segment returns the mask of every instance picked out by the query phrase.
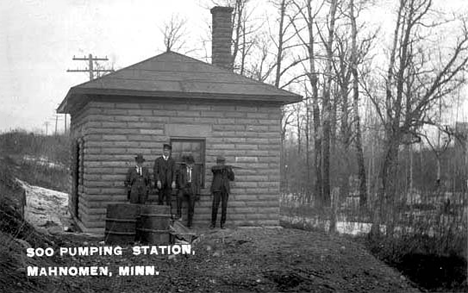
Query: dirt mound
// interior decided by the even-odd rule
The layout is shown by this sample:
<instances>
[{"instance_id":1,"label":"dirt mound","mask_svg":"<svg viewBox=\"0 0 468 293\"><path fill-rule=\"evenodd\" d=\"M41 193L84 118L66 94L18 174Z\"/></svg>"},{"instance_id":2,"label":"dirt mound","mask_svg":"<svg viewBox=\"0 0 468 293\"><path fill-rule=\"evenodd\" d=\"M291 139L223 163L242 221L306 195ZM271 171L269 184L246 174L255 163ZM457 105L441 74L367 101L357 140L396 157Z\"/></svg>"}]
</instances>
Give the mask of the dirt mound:
<instances>
[{"instance_id":1,"label":"dirt mound","mask_svg":"<svg viewBox=\"0 0 468 293\"><path fill-rule=\"evenodd\" d=\"M364 247L346 239L336 236L330 236L323 233L288 229L239 228L234 230L199 231L199 237L193 245L194 255L132 255L132 246L124 247L122 255L106 256L84 256L64 257L63 261L69 265L92 266L109 266L110 271L117 272L119 266L154 265L159 272L159 276L119 276L114 272L114 276L78 277L69 280L74 281L70 287L87 288L87 292L237 292L419 292L404 277L369 254ZM103 245L98 242L86 241L86 246ZM72 246L83 245L75 242Z\"/></svg>"}]
</instances>

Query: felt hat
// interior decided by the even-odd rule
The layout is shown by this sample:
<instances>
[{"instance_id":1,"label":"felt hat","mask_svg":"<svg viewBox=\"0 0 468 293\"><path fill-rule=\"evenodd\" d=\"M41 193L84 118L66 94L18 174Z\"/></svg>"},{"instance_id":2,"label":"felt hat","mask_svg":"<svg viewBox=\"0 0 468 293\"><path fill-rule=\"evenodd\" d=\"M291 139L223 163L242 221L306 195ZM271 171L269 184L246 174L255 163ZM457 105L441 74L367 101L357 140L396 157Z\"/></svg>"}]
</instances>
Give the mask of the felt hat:
<instances>
[{"instance_id":1,"label":"felt hat","mask_svg":"<svg viewBox=\"0 0 468 293\"><path fill-rule=\"evenodd\" d=\"M172 150L172 146L169 144L164 144L163 146L163 150L164 149Z\"/></svg>"},{"instance_id":2,"label":"felt hat","mask_svg":"<svg viewBox=\"0 0 468 293\"><path fill-rule=\"evenodd\" d=\"M195 162L194 158L192 154L188 154L184 156L184 160L186 163L193 164Z\"/></svg>"},{"instance_id":3,"label":"felt hat","mask_svg":"<svg viewBox=\"0 0 468 293\"><path fill-rule=\"evenodd\" d=\"M143 162L146 160L144 159L142 154L138 154L135 158L135 161L139 162Z\"/></svg>"},{"instance_id":4,"label":"felt hat","mask_svg":"<svg viewBox=\"0 0 468 293\"><path fill-rule=\"evenodd\" d=\"M218 157L217 155L216 162L225 162L225 158L223 156L219 155Z\"/></svg>"}]
</instances>

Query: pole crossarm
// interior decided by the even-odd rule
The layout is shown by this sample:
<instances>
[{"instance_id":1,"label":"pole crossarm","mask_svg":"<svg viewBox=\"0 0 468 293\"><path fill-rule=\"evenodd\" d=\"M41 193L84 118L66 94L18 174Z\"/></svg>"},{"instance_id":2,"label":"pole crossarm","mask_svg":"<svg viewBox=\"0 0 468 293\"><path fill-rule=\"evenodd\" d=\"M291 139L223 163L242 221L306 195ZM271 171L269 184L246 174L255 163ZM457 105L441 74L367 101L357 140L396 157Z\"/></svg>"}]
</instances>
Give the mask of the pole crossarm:
<instances>
[{"instance_id":1,"label":"pole crossarm","mask_svg":"<svg viewBox=\"0 0 468 293\"><path fill-rule=\"evenodd\" d=\"M105 73L114 72L114 70L112 69L94 69L94 61L108 61L107 55L106 57L95 57L94 58L92 54L89 54L88 57L84 56L85 57L77 57L73 56L72 60L77 61L88 61L88 68L82 69L68 69L67 72L88 72L89 74L89 79L92 80L94 79L94 73L100 73L107 72Z\"/></svg>"},{"instance_id":2,"label":"pole crossarm","mask_svg":"<svg viewBox=\"0 0 468 293\"><path fill-rule=\"evenodd\" d=\"M90 61L88 60L97 61L108 61L108 60L107 56L103 58L97 57L92 57L91 53L90 56L91 57L77 57L73 56L72 60L85 61Z\"/></svg>"},{"instance_id":3,"label":"pole crossarm","mask_svg":"<svg viewBox=\"0 0 468 293\"><path fill-rule=\"evenodd\" d=\"M87 68L83 69L67 69L67 72L89 72L89 69L85 69ZM114 70L112 69L93 69L93 72L114 72Z\"/></svg>"}]
</instances>

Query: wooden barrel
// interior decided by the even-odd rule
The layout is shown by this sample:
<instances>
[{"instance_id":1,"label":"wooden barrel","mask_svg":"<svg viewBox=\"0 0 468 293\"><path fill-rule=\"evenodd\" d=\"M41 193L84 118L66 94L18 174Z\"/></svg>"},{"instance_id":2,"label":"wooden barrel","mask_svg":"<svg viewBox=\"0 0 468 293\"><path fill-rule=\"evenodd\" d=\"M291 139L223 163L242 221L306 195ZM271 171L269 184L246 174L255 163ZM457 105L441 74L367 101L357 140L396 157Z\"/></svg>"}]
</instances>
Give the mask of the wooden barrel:
<instances>
[{"instance_id":1,"label":"wooden barrel","mask_svg":"<svg viewBox=\"0 0 468 293\"><path fill-rule=\"evenodd\" d=\"M136 231L136 227L137 217L140 211L139 205L133 204L124 203L122 204L109 204L107 207L107 212L105 232L105 242L108 244L127 244L131 243L135 241Z\"/></svg>"},{"instance_id":2,"label":"wooden barrel","mask_svg":"<svg viewBox=\"0 0 468 293\"><path fill-rule=\"evenodd\" d=\"M141 207L141 211L140 218L141 223L138 224L139 230L139 234L141 237L141 241L146 242L150 244L170 244L170 232L169 227L171 219L171 213L170 206L162 205L146 205Z\"/></svg>"}]
</instances>

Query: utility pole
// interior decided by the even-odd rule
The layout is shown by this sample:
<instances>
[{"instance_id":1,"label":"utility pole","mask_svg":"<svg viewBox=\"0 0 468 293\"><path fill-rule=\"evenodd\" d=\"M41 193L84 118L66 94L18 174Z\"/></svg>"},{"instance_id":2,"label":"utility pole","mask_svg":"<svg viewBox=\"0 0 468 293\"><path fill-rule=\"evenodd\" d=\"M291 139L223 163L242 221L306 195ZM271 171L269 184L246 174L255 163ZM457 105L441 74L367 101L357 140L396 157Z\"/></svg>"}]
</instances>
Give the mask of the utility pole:
<instances>
[{"instance_id":1,"label":"utility pole","mask_svg":"<svg viewBox=\"0 0 468 293\"><path fill-rule=\"evenodd\" d=\"M67 72L88 72L89 74L89 79L92 80L94 79L94 73L107 72L112 72L115 70L111 69L94 69L94 61L108 61L107 57L101 58L103 57L95 57L94 58L92 54L89 54L88 57L84 56L85 57L75 57L74 55L72 60L77 61L88 61L88 68L84 69L68 69Z\"/></svg>"},{"instance_id":2,"label":"utility pole","mask_svg":"<svg viewBox=\"0 0 468 293\"><path fill-rule=\"evenodd\" d=\"M45 123L44 121L45 128L46 126L46 132L45 134L47 137L48 133L48 127L50 124L50 122L46 121Z\"/></svg>"},{"instance_id":3,"label":"utility pole","mask_svg":"<svg viewBox=\"0 0 468 293\"><path fill-rule=\"evenodd\" d=\"M55 116L55 135L57 135L58 131L58 123L61 118L63 118L58 114L53 115ZM65 131L66 133L66 128Z\"/></svg>"},{"instance_id":4,"label":"utility pole","mask_svg":"<svg viewBox=\"0 0 468 293\"><path fill-rule=\"evenodd\" d=\"M55 135L57 135L57 127L59 114L58 116L56 113L55 118L56 118L55 121Z\"/></svg>"}]
</instances>

